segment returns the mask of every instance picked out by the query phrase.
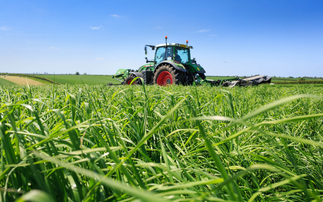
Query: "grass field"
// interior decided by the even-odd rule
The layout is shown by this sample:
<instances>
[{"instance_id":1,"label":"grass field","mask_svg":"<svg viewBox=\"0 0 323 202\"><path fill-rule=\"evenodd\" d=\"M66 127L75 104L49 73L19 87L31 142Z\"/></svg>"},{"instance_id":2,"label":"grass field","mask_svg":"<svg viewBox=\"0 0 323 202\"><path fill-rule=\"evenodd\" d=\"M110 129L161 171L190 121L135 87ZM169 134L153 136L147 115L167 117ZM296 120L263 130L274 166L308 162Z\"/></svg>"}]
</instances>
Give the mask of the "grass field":
<instances>
[{"instance_id":1,"label":"grass field","mask_svg":"<svg viewBox=\"0 0 323 202\"><path fill-rule=\"evenodd\" d=\"M0 185L1 201L25 200L54 201L132 201L136 199L143 201L292 201L319 201L323 199L323 140L322 133L323 111L323 85L268 85L240 88L229 88L201 86L178 86L162 87L156 86L49 85L33 87L0 87L1 106L0 111L1 164Z\"/></svg>"},{"instance_id":2,"label":"grass field","mask_svg":"<svg viewBox=\"0 0 323 202\"><path fill-rule=\"evenodd\" d=\"M6 86L10 85L9 86L13 85L17 85L14 83L9 81L2 78L0 78L0 86Z\"/></svg>"},{"instance_id":3,"label":"grass field","mask_svg":"<svg viewBox=\"0 0 323 202\"><path fill-rule=\"evenodd\" d=\"M104 85L108 83L118 84L120 82L114 79L113 79L111 75L66 75L60 74L62 75L38 75L39 77L43 77L51 80L57 83L64 84L78 84L97 85Z\"/></svg>"},{"instance_id":4,"label":"grass field","mask_svg":"<svg viewBox=\"0 0 323 202\"><path fill-rule=\"evenodd\" d=\"M311 77L301 77L297 78L291 77L273 77L272 79L275 81L292 81L303 80L312 81L323 80L323 78L319 77L315 78Z\"/></svg>"},{"instance_id":5,"label":"grass field","mask_svg":"<svg viewBox=\"0 0 323 202\"><path fill-rule=\"evenodd\" d=\"M109 83L115 84L119 84L120 82L114 79L113 79L111 75L37 75L37 76L49 79L56 82L56 83L65 84L77 84L98 85L103 85ZM273 83L277 83L281 84L286 83L291 83L289 82L295 83L300 82L300 81L304 83L319 82L323 85L323 78L291 78L277 77L273 77L272 80ZM236 78L233 76L207 76L207 79L216 80L223 80ZM244 77L239 77L242 78Z\"/></svg>"},{"instance_id":6,"label":"grass field","mask_svg":"<svg viewBox=\"0 0 323 202\"><path fill-rule=\"evenodd\" d=\"M277 84L299 84L297 83L304 84L310 84L312 83L323 84L323 78L319 77L315 78L311 77L303 77L299 78L289 77L277 77L273 76L271 82ZM231 79L236 78L233 76L207 76L207 79L216 80L220 80ZM239 76L239 78L244 78L243 76Z\"/></svg>"},{"instance_id":7,"label":"grass field","mask_svg":"<svg viewBox=\"0 0 323 202\"><path fill-rule=\"evenodd\" d=\"M54 83L59 84L69 84L73 85L77 84L94 85L105 85L109 83L112 84L119 84L122 83L112 78L112 75L85 75L63 74L56 74L58 75L50 74L35 74L37 75L29 74L8 74L8 75L19 76L23 76L41 82L45 84L50 84ZM280 77L272 77L272 82L276 84L323 84L323 78L314 78L306 77L302 78ZM231 79L235 78L235 76L207 76L207 79L216 80L222 80ZM4 85L11 84L5 82L0 83L0 85ZM0 73L6 75L8 73ZM244 77L239 77L242 78Z\"/></svg>"},{"instance_id":8,"label":"grass field","mask_svg":"<svg viewBox=\"0 0 323 202\"><path fill-rule=\"evenodd\" d=\"M301 77L297 78L285 77L272 77L272 82L278 84L285 84L289 83L294 84L301 83L308 84L315 83L319 84L323 84L323 78L319 77L318 78L308 77Z\"/></svg>"}]
</instances>

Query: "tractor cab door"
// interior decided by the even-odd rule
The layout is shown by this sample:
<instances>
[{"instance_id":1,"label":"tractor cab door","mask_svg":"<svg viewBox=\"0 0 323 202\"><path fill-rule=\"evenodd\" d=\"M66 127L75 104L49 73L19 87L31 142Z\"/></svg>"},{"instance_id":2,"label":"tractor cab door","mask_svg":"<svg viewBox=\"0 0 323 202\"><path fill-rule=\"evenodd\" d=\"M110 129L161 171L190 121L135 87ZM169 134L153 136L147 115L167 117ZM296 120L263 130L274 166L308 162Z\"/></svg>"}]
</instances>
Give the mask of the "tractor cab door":
<instances>
[{"instance_id":1,"label":"tractor cab door","mask_svg":"<svg viewBox=\"0 0 323 202\"><path fill-rule=\"evenodd\" d=\"M167 48L165 47L158 47L156 51L155 58L156 65L157 65L161 62L165 60L172 60L173 54L173 47L171 46L167 46Z\"/></svg>"},{"instance_id":2,"label":"tractor cab door","mask_svg":"<svg viewBox=\"0 0 323 202\"><path fill-rule=\"evenodd\" d=\"M190 53L188 48L180 47L175 47L175 56L174 60L179 63L185 64L189 62L190 60Z\"/></svg>"}]
</instances>

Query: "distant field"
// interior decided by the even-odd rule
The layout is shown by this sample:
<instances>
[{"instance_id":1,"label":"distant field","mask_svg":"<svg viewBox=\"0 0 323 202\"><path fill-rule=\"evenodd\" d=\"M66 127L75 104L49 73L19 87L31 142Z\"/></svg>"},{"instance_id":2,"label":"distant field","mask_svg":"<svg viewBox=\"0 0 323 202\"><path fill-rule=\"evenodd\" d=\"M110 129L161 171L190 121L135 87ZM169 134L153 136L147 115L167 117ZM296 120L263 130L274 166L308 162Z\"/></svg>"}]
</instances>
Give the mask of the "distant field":
<instances>
[{"instance_id":1,"label":"distant field","mask_svg":"<svg viewBox=\"0 0 323 202\"><path fill-rule=\"evenodd\" d=\"M280 81L289 81L304 80L311 80L309 81L318 80L323 80L323 78L317 78L309 77L305 77L299 78L301 77L296 78L292 77L293 78L289 77L271 77L275 80Z\"/></svg>"},{"instance_id":2,"label":"distant field","mask_svg":"<svg viewBox=\"0 0 323 202\"><path fill-rule=\"evenodd\" d=\"M37 77L40 77L48 79L56 83L65 84L77 84L98 85L104 85L108 83L119 84L120 82L112 78L112 75L37 75ZM305 83L303 84L310 83L323 83L323 78L318 78L304 77L300 78L280 77L272 77L272 82L277 84L292 83L290 84L297 83ZM207 76L207 79L216 80L223 80L237 78L234 76ZM239 78L243 78L242 76Z\"/></svg>"},{"instance_id":3,"label":"distant field","mask_svg":"<svg viewBox=\"0 0 323 202\"><path fill-rule=\"evenodd\" d=\"M31 85L33 86L44 85L44 82L41 82L36 79L30 78L32 77L22 76L6 76L2 79L4 79L8 81L12 82L18 85L24 85L26 86Z\"/></svg>"},{"instance_id":4,"label":"distant field","mask_svg":"<svg viewBox=\"0 0 323 202\"><path fill-rule=\"evenodd\" d=\"M120 82L112 78L112 75L66 75L60 74L62 75L37 75L37 77L42 77L50 80L56 83L65 84L79 84L96 85L100 85L110 83L116 84L120 84ZM218 80L231 79L236 77L233 76L207 76L207 79Z\"/></svg>"},{"instance_id":5,"label":"distant field","mask_svg":"<svg viewBox=\"0 0 323 202\"><path fill-rule=\"evenodd\" d=\"M319 78L307 77L300 77L296 78L292 77L272 77L272 82L289 82L304 81L319 81L323 82L323 78L317 77Z\"/></svg>"},{"instance_id":6,"label":"distant field","mask_svg":"<svg viewBox=\"0 0 323 202\"><path fill-rule=\"evenodd\" d=\"M9 85L18 85L14 83L9 81L2 78L0 78L0 86Z\"/></svg>"},{"instance_id":7,"label":"distant field","mask_svg":"<svg viewBox=\"0 0 323 202\"><path fill-rule=\"evenodd\" d=\"M35 75L29 74L7 74L14 76L25 76L31 79L47 84L53 83L62 84L69 84L73 85L75 84L98 85L105 85L109 83L116 84L120 84L120 82L112 78L112 75L85 75L63 74L59 74L55 75L51 74L39 74ZM272 77L272 82L276 84L307 84L311 83L316 84L323 84L323 78L316 78L304 77L300 78L286 77ZM217 80L222 80L231 79L235 78L235 76L207 76L206 79ZM0 85L14 85L8 81L3 81L4 79L0 80ZM242 76L239 78L243 78Z\"/></svg>"},{"instance_id":8,"label":"distant field","mask_svg":"<svg viewBox=\"0 0 323 202\"><path fill-rule=\"evenodd\" d=\"M295 77L272 77L272 83L281 84L306 84L313 83L322 84L323 82L323 78L319 77L315 78L311 77ZM236 78L233 76L207 76L207 79L216 80L220 80L231 79ZM239 76L239 78L243 78L243 76Z\"/></svg>"},{"instance_id":9,"label":"distant field","mask_svg":"<svg viewBox=\"0 0 323 202\"><path fill-rule=\"evenodd\" d=\"M50 80L56 83L65 84L78 84L97 85L104 85L108 83L110 83L117 84L121 82L116 81L118 80L113 79L111 75L66 75L60 74L62 75L37 75L38 77L42 77Z\"/></svg>"}]
</instances>

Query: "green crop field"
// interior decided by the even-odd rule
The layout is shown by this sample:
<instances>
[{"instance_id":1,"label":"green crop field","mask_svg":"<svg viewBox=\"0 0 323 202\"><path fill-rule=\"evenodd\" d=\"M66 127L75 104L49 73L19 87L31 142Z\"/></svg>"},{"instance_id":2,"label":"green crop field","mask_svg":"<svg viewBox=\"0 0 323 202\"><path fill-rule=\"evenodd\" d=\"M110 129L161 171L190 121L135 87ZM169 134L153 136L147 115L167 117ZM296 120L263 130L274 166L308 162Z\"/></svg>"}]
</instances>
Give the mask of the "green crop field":
<instances>
[{"instance_id":1,"label":"green crop field","mask_svg":"<svg viewBox=\"0 0 323 202\"><path fill-rule=\"evenodd\" d=\"M290 77L277 77L273 76L271 81L272 83L279 84L323 84L323 78L321 77L302 77L298 78ZM207 79L216 80L223 80L236 78L233 76L207 76ZM238 78L244 78L243 76L239 76Z\"/></svg>"},{"instance_id":2,"label":"green crop field","mask_svg":"<svg viewBox=\"0 0 323 202\"><path fill-rule=\"evenodd\" d=\"M272 77L272 81L273 83L282 84L287 84L289 83L293 84L297 83L310 84L312 83L323 84L323 78L321 77L313 78L315 77L301 77L297 78L289 77Z\"/></svg>"},{"instance_id":3,"label":"green crop field","mask_svg":"<svg viewBox=\"0 0 323 202\"><path fill-rule=\"evenodd\" d=\"M94 85L51 85L27 87L0 86L1 105L0 110L0 132L1 152L0 197L2 201L167 201L323 201L323 138L322 134L323 114L323 85L319 84L295 85L263 85L251 87L239 87L229 88L202 86L116 86Z\"/></svg>"},{"instance_id":4,"label":"green crop field","mask_svg":"<svg viewBox=\"0 0 323 202\"><path fill-rule=\"evenodd\" d=\"M94 85L119 84L122 83L121 82L112 78L112 75L86 75L64 74L55 74L57 75L51 74L16 74L0 73L6 75L19 76L23 76L41 82L45 84L50 84L54 83L59 84L69 84L73 85L77 84ZM272 77L272 82L276 84L323 84L323 78L319 77L318 78L308 77L297 78L287 77ZM237 78L234 76L207 76L207 79L215 80L224 80ZM2 83L0 79L0 85L9 85L10 83L4 81ZM238 78L244 78L243 76Z\"/></svg>"},{"instance_id":5,"label":"green crop field","mask_svg":"<svg viewBox=\"0 0 323 202\"><path fill-rule=\"evenodd\" d=\"M42 77L48 79L57 83L64 84L78 84L97 85L104 85L108 83L118 84L120 82L114 79L113 79L111 75L66 75L62 74L54 75L49 75L43 74L45 75L37 75L38 77Z\"/></svg>"}]
</instances>

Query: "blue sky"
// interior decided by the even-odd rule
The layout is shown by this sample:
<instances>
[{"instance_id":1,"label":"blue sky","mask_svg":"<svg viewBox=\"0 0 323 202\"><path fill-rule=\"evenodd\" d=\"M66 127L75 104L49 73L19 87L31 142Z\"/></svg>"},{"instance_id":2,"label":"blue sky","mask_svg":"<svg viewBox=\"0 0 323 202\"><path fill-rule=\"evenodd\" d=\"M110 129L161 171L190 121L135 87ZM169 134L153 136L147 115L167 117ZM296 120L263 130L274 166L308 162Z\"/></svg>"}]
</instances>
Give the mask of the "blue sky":
<instances>
[{"instance_id":1,"label":"blue sky","mask_svg":"<svg viewBox=\"0 0 323 202\"><path fill-rule=\"evenodd\" d=\"M0 72L23 73L61 73L114 74L118 68L127 68L136 69L145 63L144 44L164 44L164 37L168 35L168 42L185 43L186 39L194 48L191 54L206 71L208 75L233 75L244 76L259 74L274 76L312 76L323 77L323 0L317 0L178 0L149 1L137 0L26 0L0 0Z\"/></svg>"}]
</instances>

